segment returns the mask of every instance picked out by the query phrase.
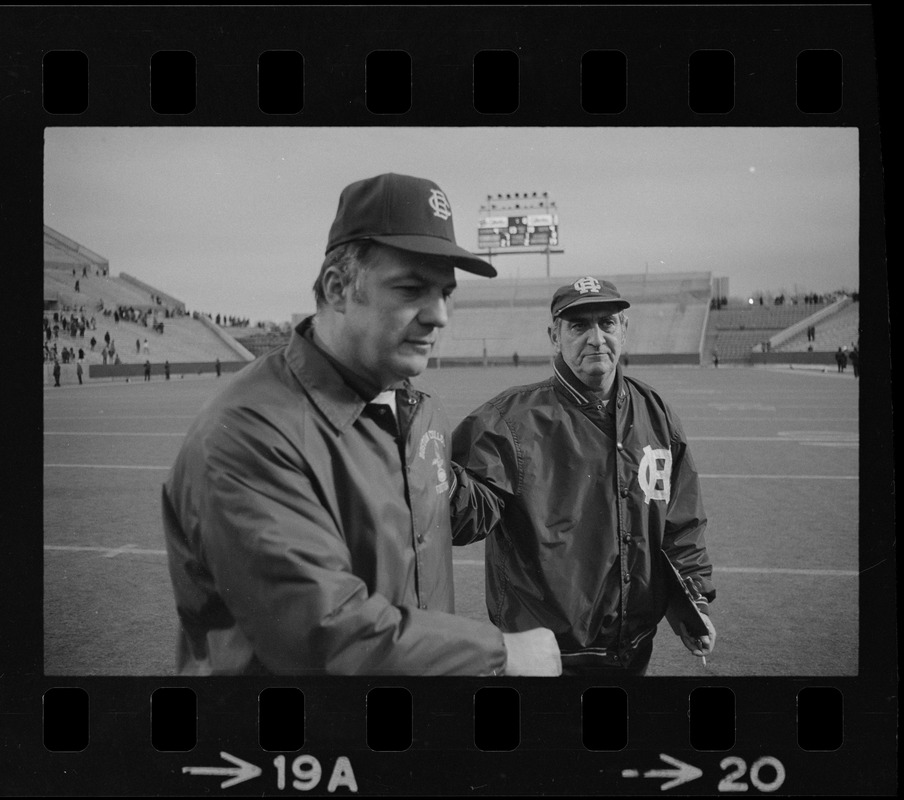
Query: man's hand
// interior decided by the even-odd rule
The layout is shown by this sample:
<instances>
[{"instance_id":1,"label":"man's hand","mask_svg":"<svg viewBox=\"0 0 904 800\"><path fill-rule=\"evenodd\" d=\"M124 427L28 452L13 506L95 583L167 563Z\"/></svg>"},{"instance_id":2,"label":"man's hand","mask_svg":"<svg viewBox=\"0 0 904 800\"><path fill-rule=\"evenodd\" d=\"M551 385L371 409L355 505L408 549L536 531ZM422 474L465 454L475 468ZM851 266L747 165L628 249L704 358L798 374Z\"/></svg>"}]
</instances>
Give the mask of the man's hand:
<instances>
[{"instance_id":1,"label":"man's hand","mask_svg":"<svg viewBox=\"0 0 904 800\"><path fill-rule=\"evenodd\" d=\"M680 625L681 632L680 636L686 648L694 655L698 657L704 657L712 653L715 645L716 637L716 631L714 626L708 615L704 614L702 616L709 630L709 634L698 638L689 635L683 621Z\"/></svg>"},{"instance_id":2,"label":"man's hand","mask_svg":"<svg viewBox=\"0 0 904 800\"><path fill-rule=\"evenodd\" d=\"M506 676L561 676L562 669L560 652L554 635L551 630L544 628L537 628L528 631L516 633L502 633L507 653Z\"/></svg>"}]
</instances>

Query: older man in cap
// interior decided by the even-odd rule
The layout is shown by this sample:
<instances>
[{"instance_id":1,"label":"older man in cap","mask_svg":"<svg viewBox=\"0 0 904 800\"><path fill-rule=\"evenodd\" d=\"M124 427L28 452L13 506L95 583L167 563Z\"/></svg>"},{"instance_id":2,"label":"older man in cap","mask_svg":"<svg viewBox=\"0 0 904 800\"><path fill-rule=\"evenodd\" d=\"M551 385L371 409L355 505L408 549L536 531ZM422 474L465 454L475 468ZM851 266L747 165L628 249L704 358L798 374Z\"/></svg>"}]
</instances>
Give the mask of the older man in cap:
<instances>
[{"instance_id":1,"label":"older man in cap","mask_svg":"<svg viewBox=\"0 0 904 800\"><path fill-rule=\"evenodd\" d=\"M541 626L553 629L560 647L564 675L646 674L654 636L677 587L686 589L699 629L693 634L670 612L670 622L692 654L703 658L713 650L716 634L707 612L715 593L703 534L706 523L698 477L683 430L674 412L653 388L624 374L618 362L626 341L628 303L610 282L587 276L557 290L551 302L552 321L548 331L554 351L553 377L539 383L509 389L477 408L453 433L453 459L494 492L503 507L501 522L486 540L487 605L491 621L505 631L523 631ZM456 544L477 540L488 532L466 525L459 533Z\"/></svg>"},{"instance_id":2,"label":"older man in cap","mask_svg":"<svg viewBox=\"0 0 904 800\"><path fill-rule=\"evenodd\" d=\"M298 325L289 343L248 365L208 403L190 429L163 490L163 519L180 628L176 667L181 674L278 674L555 675L562 671L557 645L550 630L504 633L487 623L454 616L450 515L481 528L493 525L495 510L486 493L449 461L449 425L436 399L409 382L425 369L438 332L447 323L447 302L456 284L455 267L492 278L494 269L455 244L450 202L434 182L388 173L349 185L343 192L314 290L318 312Z\"/></svg>"}]
</instances>

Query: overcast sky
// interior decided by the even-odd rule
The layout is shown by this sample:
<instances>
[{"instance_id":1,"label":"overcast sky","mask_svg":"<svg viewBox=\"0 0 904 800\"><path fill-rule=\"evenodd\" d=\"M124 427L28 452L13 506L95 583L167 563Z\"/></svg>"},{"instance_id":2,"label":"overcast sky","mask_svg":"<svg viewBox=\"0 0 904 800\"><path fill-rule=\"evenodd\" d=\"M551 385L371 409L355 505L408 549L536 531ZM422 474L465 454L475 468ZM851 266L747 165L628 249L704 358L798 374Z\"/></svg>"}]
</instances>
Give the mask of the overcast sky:
<instances>
[{"instance_id":1,"label":"overcast sky","mask_svg":"<svg viewBox=\"0 0 904 800\"><path fill-rule=\"evenodd\" d=\"M488 193L547 192L558 208L562 254L551 256L552 275L704 271L729 279L733 297L757 292L818 292L858 288L859 167L857 129L831 128L78 128L45 129L44 220L48 225L108 259L114 276L124 271L184 301L189 309L280 322L313 308L311 286L319 270L340 191L350 182L389 171L435 180L450 199L458 244L477 249L477 220ZM541 277L546 271L544 255L493 259L501 277Z\"/></svg>"}]
</instances>

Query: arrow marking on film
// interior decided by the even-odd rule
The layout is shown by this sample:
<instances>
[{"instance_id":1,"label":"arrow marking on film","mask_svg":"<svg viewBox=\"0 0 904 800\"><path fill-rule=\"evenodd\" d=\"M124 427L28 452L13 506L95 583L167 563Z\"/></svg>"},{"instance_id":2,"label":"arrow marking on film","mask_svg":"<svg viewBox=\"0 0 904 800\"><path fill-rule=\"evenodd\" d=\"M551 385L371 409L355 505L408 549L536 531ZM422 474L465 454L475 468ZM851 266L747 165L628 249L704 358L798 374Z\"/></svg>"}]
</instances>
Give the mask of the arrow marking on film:
<instances>
[{"instance_id":1,"label":"arrow marking on film","mask_svg":"<svg viewBox=\"0 0 904 800\"><path fill-rule=\"evenodd\" d=\"M659 788L664 791L696 779L702 776L702 770L665 754L660 754L660 759L672 765L678 769L667 769L649 770L643 773L643 778L671 778ZM622 777L640 777L638 770L622 770Z\"/></svg>"},{"instance_id":2,"label":"arrow marking on film","mask_svg":"<svg viewBox=\"0 0 904 800\"><path fill-rule=\"evenodd\" d=\"M181 772L196 775L234 776L221 783L221 788L227 788L236 784L255 778L261 774L261 768L221 750L220 755L222 759L230 761L237 766L233 767L183 767Z\"/></svg>"}]
</instances>

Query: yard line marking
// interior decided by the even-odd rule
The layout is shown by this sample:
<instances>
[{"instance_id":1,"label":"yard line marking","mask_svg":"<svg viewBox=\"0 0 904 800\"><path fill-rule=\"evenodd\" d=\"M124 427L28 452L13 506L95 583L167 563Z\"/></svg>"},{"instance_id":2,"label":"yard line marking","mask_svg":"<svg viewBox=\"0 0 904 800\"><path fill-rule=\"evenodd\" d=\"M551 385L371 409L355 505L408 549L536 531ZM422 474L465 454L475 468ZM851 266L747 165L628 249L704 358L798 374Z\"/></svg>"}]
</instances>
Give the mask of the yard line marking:
<instances>
[{"instance_id":1,"label":"yard line marking","mask_svg":"<svg viewBox=\"0 0 904 800\"><path fill-rule=\"evenodd\" d=\"M720 436L689 436L688 441L745 441L768 442L782 442L794 444L807 444L820 443L859 444L859 434L838 433L829 438L822 432L814 432L813 434L793 436L783 435L772 437L764 437L750 436L746 437Z\"/></svg>"},{"instance_id":2,"label":"yard line marking","mask_svg":"<svg viewBox=\"0 0 904 800\"><path fill-rule=\"evenodd\" d=\"M820 430L795 430L793 431L779 431L779 436L786 437L797 440L816 441L855 441L859 440L859 433L850 431Z\"/></svg>"},{"instance_id":3,"label":"yard line marking","mask_svg":"<svg viewBox=\"0 0 904 800\"><path fill-rule=\"evenodd\" d=\"M95 464L66 464L52 463L48 464L44 463L44 468L57 468L100 469L125 469L148 470L169 470L170 466L133 465L117 465Z\"/></svg>"},{"instance_id":4,"label":"yard line marking","mask_svg":"<svg viewBox=\"0 0 904 800\"><path fill-rule=\"evenodd\" d=\"M107 557L112 557L123 554L142 554L164 556L166 555L166 550L145 549L138 548L134 545L126 545L116 548L92 546L44 545L44 550L61 551L74 551L97 552L102 553Z\"/></svg>"},{"instance_id":5,"label":"yard line marking","mask_svg":"<svg viewBox=\"0 0 904 800\"><path fill-rule=\"evenodd\" d=\"M185 419L193 419L198 415L182 415L178 414L168 415L112 415L97 414L89 416L45 416L44 420L63 420L84 419L100 421L136 419L174 419L178 418Z\"/></svg>"},{"instance_id":6,"label":"yard line marking","mask_svg":"<svg viewBox=\"0 0 904 800\"><path fill-rule=\"evenodd\" d=\"M768 479L791 480L797 479L804 480L859 480L859 475L812 475L764 474L760 475L754 474L700 474L699 477L705 479ZM171 466L135 465L83 464L73 464L45 463L44 468L108 469L139 470L169 470Z\"/></svg>"},{"instance_id":7,"label":"yard line marking","mask_svg":"<svg viewBox=\"0 0 904 800\"><path fill-rule=\"evenodd\" d=\"M718 411L757 411L774 412L777 408L773 405L767 405L756 403L735 402L733 403L710 403L706 404Z\"/></svg>"},{"instance_id":8,"label":"yard line marking","mask_svg":"<svg viewBox=\"0 0 904 800\"><path fill-rule=\"evenodd\" d=\"M721 572L743 574L780 574L814 576L834 576L851 577L859 575L858 570L773 568L763 567L724 567L714 566L714 572ZM167 550L137 548L134 544L128 544L116 548L96 546L44 545L44 550L61 551L79 551L103 553L105 557L136 554L166 556ZM484 566L484 561L472 559L453 559L453 565L470 566Z\"/></svg>"},{"instance_id":9,"label":"yard line marking","mask_svg":"<svg viewBox=\"0 0 904 800\"><path fill-rule=\"evenodd\" d=\"M121 554L135 550L137 546L133 544L128 544L122 546L118 548L112 549L105 553L103 557L111 558Z\"/></svg>"},{"instance_id":10,"label":"yard line marking","mask_svg":"<svg viewBox=\"0 0 904 800\"><path fill-rule=\"evenodd\" d=\"M186 432L170 433L144 432L76 432L54 431L44 431L44 435L75 436L145 436L168 437L184 437Z\"/></svg>"},{"instance_id":11,"label":"yard line marking","mask_svg":"<svg viewBox=\"0 0 904 800\"><path fill-rule=\"evenodd\" d=\"M853 577L859 575L858 570L816 569L805 569L754 567L725 567L713 566L714 572L720 572L746 574L776 574ZM453 565L472 566L484 566L484 562L477 560L453 559Z\"/></svg>"},{"instance_id":12,"label":"yard line marking","mask_svg":"<svg viewBox=\"0 0 904 800\"><path fill-rule=\"evenodd\" d=\"M721 572L747 574L778 574L801 575L838 576L856 576L860 573L855 570L811 569L775 568L731 567L714 567L714 572Z\"/></svg>"},{"instance_id":13,"label":"yard line marking","mask_svg":"<svg viewBox=\"0 0 904 800\"><path fill-rule=\"evenodd\" d=\"M777 417L773 415L761 418L746 416L724 417L681 415L681 422L696 421L703 421L709 423L717 423L724 422L728 423L749 422L787 422L804 423L815 419L810 417ZM858 416L851 416L828 418L820 417L815 420L821 424L829 422L836 422L855 423L859 421Z\"/></svg>"},{"instance_id":14,"label":"yard line marking","mask_svg":"<svg viewBox=\"0 0 904 800\"><path fill-rule=\"evenodd\" d=\"M803 480L859 480L859 476L843 475L798 475L776 474L772 475L764 474L760 475L752 474L702 474L698 477L708 479L769 479L792 480L798 479Z\"/></svg>"}]
</instances>

